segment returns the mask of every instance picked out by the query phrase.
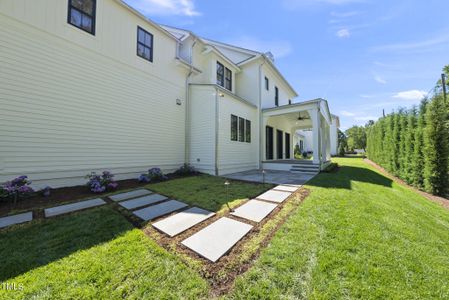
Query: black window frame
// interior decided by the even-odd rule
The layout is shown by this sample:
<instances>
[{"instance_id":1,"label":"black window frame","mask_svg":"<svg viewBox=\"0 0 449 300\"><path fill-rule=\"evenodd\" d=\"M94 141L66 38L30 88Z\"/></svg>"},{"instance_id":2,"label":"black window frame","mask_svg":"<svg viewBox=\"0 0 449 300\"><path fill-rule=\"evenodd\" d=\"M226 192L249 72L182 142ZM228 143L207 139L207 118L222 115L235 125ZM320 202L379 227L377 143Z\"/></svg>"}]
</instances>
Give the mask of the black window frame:
<instances>
[{"instance_id":1,"label":"black window frame","mask_svg":"<svg viewBox=\"0 0 449 300\"><path fill-rule=\"evenodd\" d=\"M68 24L69 24L83 31L95 36L96 28L96 7L97 1L95 0L90 0L93 2L92 13L93 14L90 14L84 11L82 11L78 8L73 5L72 2L74 0L68 0L68 9L67 20ZM74 10L81 14L81 24L83 16L89 17L91 20L91 31L88 30L82 27L82 25L78 26L77 24L73 23L72 22L72 10Z\"/></svg>"},{"instance_id":2,"label":"black window frame","mask_svg":"<svg viewBox=\"0 0 449 300\"><path fill-rule=\"evenodd\" d=\"M136 50L136 55L141 58L147 61L153 62L153 57L154 41L154 37L151 33L139 26L137 26L137 31ZM151 46L149 46L143 42L143 43L139 41L139 35L140 31L143 31L144 35L147 35L151 36ZM145 48L143 49L149 49L150 53L150 57L148 58L143 55L140 55L139 52L139 45L143 47ZM145 36L144 37L145 40Z\"/></svg>"},{"instance_id":3,"label":"black window frame","mask_svg":"<svg viewBox=\"0 0 449 300\"><path fill-rule=\"evenodd\" d=\"M245 142L250 143L251 143L251 121L246 119L245 122Z\"/></svg>"},{"instance_id":4,"label":"black window frame","mask_svg":"<svg viewBox=\"0 0 449 300\"><path fill-rule=\"evenodd\" d=\"M232 91L232 72L229 68L225 67L224 72L224 88L230 91Z\"/></svg>"},{"instance_id":5,"label":"black window frame","mask_svg":"<svg viewBox=\"0 0 449 300\"><path fill-rule=\"evenodd\" d=\"M231 133L230 137L231 141L238 141L238 118L236 115L232 115L231 113L231 123L230 121L231 129Z\"/></svg>"},{"instance_id":6,"label":"black window frame","mask_svg":"<svg viewBox=\"0 0 449 300\"><path fill-rule=\"evenodd\" d=\"M240 117L238 119L238 141L241 142L245 142L245 119Z\"/></svg>"},{"instance_id":7,"label":"black window frame","mask_svg":"<svg viewBox=\"0 0 449 300\"><path fill-rule=\"evenodd\" d=\"M277 86L275 86L275 106L279 106L279 90Z\"/></svg>"},{"instance_id":8,"label":"black window frame","mask_svg":"<svg viewBox=\"0 0 449 300\"><path fill-rule=\"evenodd\" d=\"M265 87L268 92L269 90L269 80L265 75Z\"/></svg>"},{"instance_id":9,"label":"black window frame","mask_svg":"<svg viewBox=\"0 0 449 300\"><path fill-rule=\"evenodd\" d=\"M216 69L217 67L216 74L216 83L220 86L224 87L224 83L225 79L224 75L225 69L224 65L218 61L217 62ZM219 65L221 68L221 72L219 72ZM219 77L221 77L221 80L219 80Z\"/></svg>"}]
</instances>

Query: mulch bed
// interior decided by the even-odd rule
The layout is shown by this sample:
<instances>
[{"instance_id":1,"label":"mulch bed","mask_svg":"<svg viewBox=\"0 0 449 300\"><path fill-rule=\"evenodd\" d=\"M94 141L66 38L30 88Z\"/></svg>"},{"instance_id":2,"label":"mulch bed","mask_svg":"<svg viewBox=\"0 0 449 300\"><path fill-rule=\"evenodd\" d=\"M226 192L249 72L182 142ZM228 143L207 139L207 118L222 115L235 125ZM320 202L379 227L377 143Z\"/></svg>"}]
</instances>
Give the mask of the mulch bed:
<instances>
[{"instance_id":1,"label":"mulch bed","mask_svg":"<svg viewBox=\"0 0 449 300\"><path fill-rule=\"evenodd\" d=\"M2 201L0 200L0 217L7 215L14 211L14 213L22 211L33 210L37 216L41 216L41 209L79 201L83 199L100 197L99 198L105 197L104 196L109 193L102 193L96 194L91 192L87 186L83 185L79 186L67 187L52 189L49 197L44 197L37 192L31 197L24 199L19 199L15 205L12 200L8 199ZM114 192L131 189L144 187L149 183L140 183L135 179L128 179L126 180L117 180L118 188ZM181 177L173 174L168 175L169 180Z\"/></svg>"},{"instance_id":2,"label":"mulch bed","mask_svg":"<svg viewBox=\"0 0 449 300\"><path fill-rule=\"evenodd\" d=\"M192 260L200 265L200 273L209 283L211 289L210 296L214 298L227 293L232 287L237 276L242 274L248 270L258 258L262 249L268 245L273 236L289 217L289 216L295 212L301 202L309 195L310 191L305 188L301 188L273 210L264 220L259 223L253 222L230 215L230 212L220 213L176 236L172 238L158 231L150 225L143 229L144 233L168 251L180 254L181 259L183 259L188 266L192 263L188 260ZM194 252L181 244L182 241L187 238L216 221L222 217L226 217L246 223L251 224L254 228L246 235L226 254L217 261L213 263ZM242 261L242 254L245 254L245 247L251 240L259 235L265 224L274 219L283 209L286 205L291 203L294 205L281 220L277 220L276 224L263 236L255 251ZM243 201L239 206L244 204L248 201Z\"/></svg>"},{"instance_id":3,"label":"mulch bed","mask_svg":"<svg viewBox=\"0 0 449 300\"><path fill-rule=\"evenodd\" d=\"M382 167L378 165L372 161L366 158L363 160L378 170L384 175L391 179L397 183L402 185L418 193L423 196L427 199L431 201L439 204L444 207L444 208L449 209L449 199L437 196L427 193L407 184L406 182L399 178L391 174Z\"/></svg>"}]
</instances>

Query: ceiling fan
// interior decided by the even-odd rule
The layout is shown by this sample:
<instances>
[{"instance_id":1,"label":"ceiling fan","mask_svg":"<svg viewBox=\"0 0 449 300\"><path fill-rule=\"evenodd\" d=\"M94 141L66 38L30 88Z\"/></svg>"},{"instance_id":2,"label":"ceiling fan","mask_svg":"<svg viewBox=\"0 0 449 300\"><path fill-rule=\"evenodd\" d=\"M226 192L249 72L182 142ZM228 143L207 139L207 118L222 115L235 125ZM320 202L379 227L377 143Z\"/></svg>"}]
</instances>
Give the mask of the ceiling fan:
<instances>
[{"instance_id":1,"label":"ceiling fan","mask_svg":"<svg viewBox=\"0 0 449 300\"><path fill-rule=\"evenodd\" d=\"M310 119L310 117L303 117L302 118L301 113L300 111L297 119L299 121Z\"/></svg>"}]
</instances>

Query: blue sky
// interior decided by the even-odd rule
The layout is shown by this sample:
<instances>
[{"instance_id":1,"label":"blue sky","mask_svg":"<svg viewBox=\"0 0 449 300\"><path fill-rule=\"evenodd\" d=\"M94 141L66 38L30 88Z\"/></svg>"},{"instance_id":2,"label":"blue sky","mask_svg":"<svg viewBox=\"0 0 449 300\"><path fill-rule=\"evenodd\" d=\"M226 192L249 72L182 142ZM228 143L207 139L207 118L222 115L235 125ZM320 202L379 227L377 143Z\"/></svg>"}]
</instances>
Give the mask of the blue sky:
<instances>
[{"instance_id":1,"label":"blue sky","mask_svg":"<svg viewBox=\"0 0 449 300\"><path fill-rule=\"evenodd\" d=\"M439 78L443 66L449 63L449 1L441 0L288 0L269 1L229 0L222 1L200 0L126 0L129 4L157 22L188 29L202 36L265 52L270 51L275 55L276 65L299 93L298 101L322 97L328 100L332 113L339 115L343 131L354 124L364 124L370 119L375 119L382 115L382 109L389 112L398 107L408 107L419 102L423 95L431 89Z\"/></svg>"}]
</instances>

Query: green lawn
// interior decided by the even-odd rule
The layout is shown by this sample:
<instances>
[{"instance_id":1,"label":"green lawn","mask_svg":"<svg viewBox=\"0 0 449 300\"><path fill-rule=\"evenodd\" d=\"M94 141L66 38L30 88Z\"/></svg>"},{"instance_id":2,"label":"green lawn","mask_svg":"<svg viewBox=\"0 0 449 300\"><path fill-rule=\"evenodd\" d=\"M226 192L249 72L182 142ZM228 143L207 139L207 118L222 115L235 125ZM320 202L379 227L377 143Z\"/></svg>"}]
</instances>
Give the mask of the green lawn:
<instances>
[{"instance_id":1,"label":"green lawn","mask_svg":"<svg viewBox=\"0 0 449 300\"><path fill-rule=\"evenodd\" d=\"M336 159L341 167L337 173L322 173L308 184L311 193L275 235L268 247L264 249L252 268L237 279L235 289L224 297L239 299L283 298L324 299L356 298L371 299L449 299L449 211L381 175L358 158ZM42 220L0 231L1 282L23 284L23 291L0 291L0 299L124 299L207 299L210 291L207 281L182 257L164 250L140 230L134 228L116 211L106 206L49 220ZM207 209L220 210L226 201L222 178L199 176L148 185L150 189ZM264 186L232 182L229 194L233 204L264 190ZM217 203L207 202L213 196Z\"/></svg>"},{"instance_id":2,"label":"green lawn","mask_svg":"<svg viewBox=\"0 0 449 300\"><path fill-rule=\"evenodd\" d=\"M379 174L359 158L334 159L341 167L338 173L322 173L309 183L311 194L296 212L276 234L268 248L265 249L253 268L243 276L237 280L235 289L228 297L239 299L281 298L328 299L449 299L449 211Z\"/></svg>"},{"instance_id":3,"label":"green lawn","mask_svg":"<svg viewBox=\"0 0 449 300\"><path fill-rule=\"evenodd\" d=\"M227 195L224 183L226 179L220 177L216 177L208 175L202 175L200 176L188 177L149 185L148 188L156 192L163 194L172 198L181 200L189 204L213 211L218 211L226 208L226 201L231 207L238 204L244 199L255 197L274 186L270 184L263 185L231 180L227 180L230 182Z\"/></svg>"}]
</instances>

